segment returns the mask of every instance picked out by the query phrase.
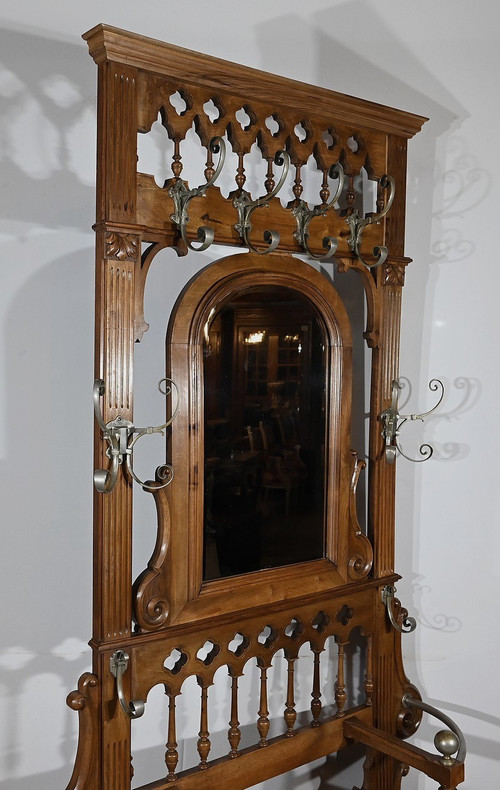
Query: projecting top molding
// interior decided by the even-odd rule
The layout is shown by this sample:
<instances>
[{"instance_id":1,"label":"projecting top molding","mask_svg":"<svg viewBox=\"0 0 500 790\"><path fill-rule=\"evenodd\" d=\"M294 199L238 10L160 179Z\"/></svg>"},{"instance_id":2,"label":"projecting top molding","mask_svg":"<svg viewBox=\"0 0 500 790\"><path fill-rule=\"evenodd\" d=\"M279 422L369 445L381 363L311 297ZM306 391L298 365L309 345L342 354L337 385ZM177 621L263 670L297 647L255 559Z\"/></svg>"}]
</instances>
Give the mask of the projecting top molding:
<instances>
[{"instance_id":1,"label":"projecting top molding","mask_svg":"<svg viewBox=\"0 0 500 790\"><path fill-rule=\"evenodd\" d=\"M141 70L207 87L212 90L228 92L245 100L273 103L313 116L329 116L340 122L356 124L368 128L409 138L414 137L428 118L323 88L311 85L169 44L100 23L82 36L88 43L90 53L97 65L106 61L122 63Z\"/></svg>"}]
</instances>

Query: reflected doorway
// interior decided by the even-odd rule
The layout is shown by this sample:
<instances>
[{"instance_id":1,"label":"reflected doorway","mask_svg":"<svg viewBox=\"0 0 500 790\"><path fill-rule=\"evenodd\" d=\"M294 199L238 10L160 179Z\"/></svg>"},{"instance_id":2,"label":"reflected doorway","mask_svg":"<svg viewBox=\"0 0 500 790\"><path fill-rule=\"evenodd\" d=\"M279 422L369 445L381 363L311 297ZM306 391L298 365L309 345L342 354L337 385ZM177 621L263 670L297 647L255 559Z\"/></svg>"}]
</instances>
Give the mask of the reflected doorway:
<instances>
[{"instance_id":1,"label":"reflected doorway","mask_svg":"<svg viewBox=\"0 0 500 790\"><path fill-rule=\"evenodd\" d=\"M204 507L204 581L322 558L325 554L325 460L327 427L325 332L316 308L296 290L282 286L250 287L220 307L207 324L204 335L204 447L205 469Z\"/></svg>"}]
</instances>

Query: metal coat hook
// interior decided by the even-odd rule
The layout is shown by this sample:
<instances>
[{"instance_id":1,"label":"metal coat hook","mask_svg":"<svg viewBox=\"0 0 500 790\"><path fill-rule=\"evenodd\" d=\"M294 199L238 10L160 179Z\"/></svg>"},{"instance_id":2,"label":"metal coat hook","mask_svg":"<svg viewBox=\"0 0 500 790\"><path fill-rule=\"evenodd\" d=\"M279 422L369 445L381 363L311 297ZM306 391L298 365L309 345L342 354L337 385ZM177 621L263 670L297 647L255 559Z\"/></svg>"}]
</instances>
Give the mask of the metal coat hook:
<instances>
[{"instance_id":1,"label":"metal coat hook","mask_svg":"<svg viewBox=\"0 0 500 790\"><path fill-rule=\"evenodd\" d=\"M121 707L128 717L136 719L142 716L145 711L145 702L141 700L133 700L127 702L124 695L122 678L128 667L129 661L129 656L124 650L117 650L110 656L110 672L116 679L117 694Z\"/></svg>"},{"instance_id":2,"label":"metal coat hook","mask_svg":"<svg viewBox=\"0 0 500 790\"><path fill-rule=\"evenodd\" d=\"M165 429L169 427L175 418L179 405L179 400L177 387L173 381L167 378L162 378L158 384L159 391L168 398L175 390L176 398L176 404L171 416L164 424L155 427L137 428L132 423L119 415L113 420L107 423L103 421L100 399L105 393L105 382L101 379L95 380L93 394L95 416L108 447L106 453L111 462L110 466L107 470L99 469L94 471L94 484L98 492L107 494L112 491L117 481L119 468L125 459L126 468L131 477L142 487L147 490L154 491L165 487L170 484L174 476L174 471L170 464L160 465L156 471L156 476L165 483L148 484L140 480L135 473L133 467L133 451L138 440L144 435L156 433L164 434Z\"/></svg>"},{"instance_id":3,"label":"metal coat hook","mask_svg":"<svg viewBox=\"0 0 500 790\"><path fill-rule=\"evenodd\" d=\"M395 191L395 181L391 176L384 174L379 180L380 187L384 189L390 189L388 198L384 209L380 212L363 217L359 214L358 209L354 209L350 215L345 218L351 230L348 242L349 246L360 262L369 268L374 268L379 266L384 263L388 255L388 249L384 246L376 246L373 251L375 260L371 262L365 260L360 251L363 233L366 226L379 223L382 218L387 214L391 207L394 199Z\"/></svg>"},{"instance_id":4,"label":"metal coat hook","mask_svg":"<svg viewBox=\"0 0 500 790\"><path fill-rule=\"evenodd\" d=\"M399 432L404 423L408 421L423 420L427 416L436 410L442 402L444 395L444 384L438 379L432 379L429 383L429 389L433 392L440 391L440 395L438 401L433 408L424 413L403 415L398 412L398 390L402 389L402 385L399 380L392 381L392 394L391 405L381 415L381 421L383 426L382 435L385 440L385 456L388 463L394 463L396 456L398 452L406 459L413 462L422 462L429 459L433 453L433 448L428 444L422 444L419 449L422 458L412 458L404 453L398 441Z\"/></svg>"},{"instance_id":5,"label":"metal coat hook","mask_svg":"<svg viewBox=\"0 0 500 790\"><path fill-rule=\"evenodd\" d=\"M197 231L197 236L200 246L196 247L187 239L187 227L189 220L188 208L192 198L204 197L208 188L213 185L219 176L225 162L226 148L223 138L217 136L212 139L209 144L210 153L220 154L218 162L212 177L204 184L189 190L181 179L167 190L174 202L175 212L171 216L171 220L178 226L181 237L189 249L196 251L206 250L214 241L214 230L206 226L200 226Z\"/></svg>"},{"instance_id":6,"label":"metal coat hook","mask_svg":"<svg viewBox=\"0 0 500 790\"><path fill-rule=\"evenodd\" d=\"M269 206L269 201L276 196L281 189L285 181L289 171L290 163L290 156L285 150L279 150L274 157L274 163L283 168L279 181L273 189L264 196L253 201L250 195L246 192L236 196L233 201L233 205L238 211L238 222L234 227L244 242L250 250L258 254L266 254L276 249L280 241L280 237L278 232L269 230L264 231L264 240L268 246L266 249L262 250L255 247L249 239L249 233L252 228L250 220L251 215L257 208Z\"/></svg>"},{"instance_id":7,"label":"metal coat hook","mask_svg":"<svg viewBox=\"0 0 500 790\"><path fill-rule=\"evenodd\" d=\"M321 260L326 260L333 256L336 251L338 244L338 240L333 237L329 236L324 237L322 241L325 253L317 255L310 250L308 241L309 237L309 225L312 219L318 216L326 216L328 211L332 209L342 194L344 186L344 171L340 162L331 166L328 175L330 179L338 179L338 186L332 199L325 205L317 206L312 209L310 209L305 201L301 200L292 212L296 219L298 228L294 236L305 251L313 258Z\"/></svg>"},{"instance_id":8,"label":"metal coat hook","mask_svg":"<svg viewBox=\"0 0 500 790\"><path fill-rule=\"evenodd\" d=\"M396 589L394 585L385 585L382 589L381 593L383 602L386 608L389 619L393 627L400 633L411 633L417 628L417 621L412 617L406 616L400 625L394 615L393 607Z\"/></svg>"},{"instance_id":9,"label":"metal coat hook","mask_svg":"<svg viewBox=\"0 0 500 790\"><path fill-rule=\"evenodd\" d=\"M407 692L403 697L402 702L404 707L410 709L414 708L425 712L441 721L448 727L450 731L439 731L434 738L434 744L436 748L441 754L440 762L445 766L450 767L457 762L464 763L466 755L466 743L464 735L460 729L452 719L438 709L412 696ZM456 753L456 759L451 756Z\"/></svg>"}]
</instances>

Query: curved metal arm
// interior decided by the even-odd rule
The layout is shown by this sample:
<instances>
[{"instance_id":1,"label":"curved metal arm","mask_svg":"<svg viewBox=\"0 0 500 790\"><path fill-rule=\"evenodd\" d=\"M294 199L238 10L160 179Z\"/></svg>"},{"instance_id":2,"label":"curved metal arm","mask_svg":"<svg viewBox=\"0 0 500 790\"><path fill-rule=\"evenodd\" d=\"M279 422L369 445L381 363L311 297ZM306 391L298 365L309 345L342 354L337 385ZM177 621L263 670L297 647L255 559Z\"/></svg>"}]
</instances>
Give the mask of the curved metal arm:
<instances>
[{"instance_id":1,"label":"curved metal arm","mask_svg":"<svg viewBox=\"0 0 500 790\"><path fill-rule=\"evenodd\" d=\"M110 658L110 672L116 679L116 686L118 698L121 706L123 710L128 717L136 719L142 716L145 710L145 702L141 700L133 700L127 702L124 695L123 688L122 678L128 667L129 660L129 656L124 650L116 650Z\"/></svg>"},{"instance_id":2,"label":"curved metal arm","mask_svg":"<svg viewBox=\"0 0 500 790\"><path fill-rule=\"evenodd\" d=\"M317 255L310 250L308 241L309 237L309 225L312 219L318 216L326 216L328 211L332 208L341 196L344 186L344 171L340 161L331 166L328 175L330 179L338 179L338 185L334 195L326 205L317 206L310 210L305 201L301 200L292 212L297 221L297 230L293 235L310 257L320 260L327 260L333 256L338 246L338 240L331 236L327 236L323 238L322 243L326 252L322 254Z\"/></svg>"},{"instance_id":3,"label":"curved metal arm","mask_svg":"<svg viewBox=\"0 0 500 790\"><path fill-rule=\"evenodd\" d=\"M103 420L100 402L100 398L105 395L105 384L104 380L100 379L96 379L94 383L93 392L93 400L95 417L102 431L105 432L106 431L106 427Z\"/></svg>"},{"instance_id":4,"label":"curved metal arm","mask_svg":"<svg viewBox=\"0 0 500 790\"><path fill-rule=\"evenodd\" d=\"M206 226L200 226L197 231L197 236L200 246L196 247L188 240L186 231L189 221L188 206L193 198L205 196L207 189L214 184L219 176L224 164L226 151L224 140L217 136L210 141L209 148L212 153L220 153L219 159L213 175L205 184L189 190L181 179L167 190L174 201L175 212L171 216L171 220L178 226L181 237L190 250L201 251L207 249L214 241L214 230Z\"/></svg>"},{"instance_id":5,"label":"curved metal arm","mask_svg":"<svg viewBox=\"0 0 500 790\"><path fill-rule=\"evenodd\" d=\"M388 212L392 206L395 194L395 182L392 176L385 174L379 180L380 187L384 189L390 188L389 196L383 210L377 213L362 218L356 208L346 219L350 228L350 236L348 240L349 247L354 253L360 262L364 264L367 268L374 268L379 266L384 263L388 255L388 249L384 246L376 246L373 251L375 260L369 263L362 255L360 250L363 232L366 226L372 224L377 224Z\"/></svg>"},{"instance_id":6,"label":"curved metal arm","mask_svg":"<svg viewBox=\"0 0 500 790\"><path fill-rule=\"evenodd\" d=\"M109 493L115 485L118 473L120 459L118 450L113 451L113 447L112 443L108 438L108 430L103 420L100 403L100 399L105 393L105 384L102 379L98 379L94 382L93 393L94 412L96 420L109 446L106 454L111 458L111 467L107 470L94 470L94 483L97 490L101 493Z\"/></svg>"},{"instance_id":7,"label":"curved metal arm","mask_svg":"<svg viewBox=\"0 0 500 790\"><path fill-rule=\"evenodd\" d=\"M113 489L116 483L118 475L119 465L121 462L120 453L110 445L105 453L111 458L111 464L109 470L95 469L93 477L94 483L96 490L100 493L110 493Z\"/></svg>"},{"instance_id":8,"label":"curved metal arm","mask_svg":"<svg viewBox=\"0 0 500 790\"><path fill-rule=\"evenodd\" d=\"M269 201L276 196L281 189L285 181L288 174L290 163L290 156L285 150L279 150L274 157L275 164L279 166L284 166L278 182L272 190L264 196L253 201L249 194L245 192L235 197L233 201L233 205L238 211L238 221L234 227L246 245L254 252L258 254L266 254L276 249L280 241L280 237L278 232L271 230L264 231L264 240L268 245L266 249L262 250L255 247L249 239L249 233L252 228L250 220L251 215L257 208L269 206Z\"/></svg>"},{"instance_id":9,"label":"curved metal arm","mask_svg":"<svg viewBox=\"0 0 500 790\"><path fill-rule=\"evenodd\" d=\"M457 762L464 762L466 755L466 742L463 733L453 720L436 708L412 696L407 692L403 697L402 701L404 706L410 709L415 708L423 711L433 716L445 724L457 738L458 744L456 748L451 749L441 749L438 744L442 739L437 738L445 733L438 733L435 739L436 748L443 754L441 761L444 765L450 765L454 762L451 758L451 754L458 751L456 758Z\"/></svg>"},{"instance_id":10,"label":"curved metal arm","mask_svg":"<svg viewBox=\"0 0 500 790\"><path fill-rule=\"evenodd\" d=\"M438 379L432 379L429 383L429 388L432 392L436 392L440 390L440 395L438 400L434 407L423 413L403 415L398 412L398 391L402 386L399 380L392 381L392 394L390 407L381 413L382 431L382 435L385 440L385 452L387 463L393 463L398 452L406 459L413 462L422 462L429 459L433 453L433 449L431 445L425 443L420 446L419 451L423 458L413 458L405 454L399 443L398 438L401 427L409 420L413 421L418 420L422 421L439 407L444 397L444 384Z\"/></svg>"},{"instance_id":11,"label":"curved metal arm","mask_svg":"<svg viewBox=\"0 0 500 790\"><path fill-rule=\"evenodd\" d=\"M152 484L143 482L135 473L133 467L133 453L135 445L141 437L148 434L159 433L163 436L165 430L171 425L177 414L179 406L179 396L177 386L171 379L163 378L158 384L159 391L167 397L175 391L176 397L176 403L170 417L164 424L154 427L136 428L132 422L125 420L120 414L111 422L105 424L102 415L99 398L105 394L105 385L103 379L96 380L94 387L94 408L97 421L103 433L103 437L109 445L106 454L112 462L108 470L94 470L94 485L99 492L107 494L112 491L117 481L119 466L125 459L125 465L132 478L145 489L152 491L168 486L172 482L174 475L174 471L171 465L167 464L158 467L156 471L157 479L166 481Z\"/></svg>"},{"instance_id":12,"label":"curved metal arm","mask_svg":"<svg viewBox=\"0 0 500 790\"><path fill-rule=\"evenodd\" d=\"M407 616L400 625L394 616L393 607L396 588L392 585L385 585L381 592L382 596L382 600L385 605L389 619L393 627L400 633L411 633L417 628L417 622L413 617Z\"/></svg>"},{"instance_id":13,"label":"curved metal arm","mask_svg":"<svg viewBox=\"0 0 500 790\"><path fill-rule=\"evenodd\" d=\"M163 437L165 429L171 425L177 414L179 407L179 396L176 384L170 378L164 378L159 381L158 386L159 391L167 397L175 391L176 397L176 404L171 416L163 425L154 427L150 426L145 428L134 428L134 432L135 436L129 444L126 459L127 470L135 481L142 487L147 490L152 491L166 487L171 483L174 477L174 472L173 467L169 464L165 464L156 468L156 477L166 482L150 484L142 481L135 473L133 467L133 450L138 440L144 436L159 432ZM161 388L164 383L165 389Z\"/></svg>"}]
</instances>

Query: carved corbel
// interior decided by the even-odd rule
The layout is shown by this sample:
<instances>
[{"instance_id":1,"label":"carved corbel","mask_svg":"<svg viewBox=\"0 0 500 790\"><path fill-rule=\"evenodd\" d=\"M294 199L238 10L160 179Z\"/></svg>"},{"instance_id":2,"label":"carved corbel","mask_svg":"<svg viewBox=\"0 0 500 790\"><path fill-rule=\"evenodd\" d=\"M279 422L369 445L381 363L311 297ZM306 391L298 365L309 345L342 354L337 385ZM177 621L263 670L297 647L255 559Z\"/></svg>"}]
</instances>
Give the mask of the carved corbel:
<instances>
[{"instance_id":1,"label":"carved corbel","mask_svg":"<svg viewBox=\"0 0 500 790\"><path fill-rule=\"evenodd\" d=\"M354 580L359 580L365 578L371 569L373 561L373 551L372 546L368 538L363 534L357 517L356 498L356 493L357 485L361 472L366 466L365 462L358 459L357 454L353 451L351 451L353 466L349 497L349 524L350 528L349 539L349 549L348 572L350 578Z\"/></svg>"},{"instance_id":2,"label":"carved corbel","mask_svg":"<svg viewBox=\"0 0 500 790\"><path fill-rule=\"evenodd\" d=\"M139 258L140 248L140 237L134 234L118 232L113 230L106 233L105 238L105 258L113 260L137 262Z\"/></svg>"},{"instance_id":3,"label":"carved corbel","mask_svg":"<svg viewBox=\"0 0 500 790\"><path fill-rule=\"evenodd\" d=\"M135 581L133 589L133 605L134 619L141 631L155 631L166 625L170 611L170 606L162 586L162 580L164 585L163 568L167 557L170 538L170 514L166 490L162 488L150 488L156 503L158 518L157 538L155 548L146 568Z\"/></svg>"},{"instance_id":4,"label":"carved corbel","mask_svg":"<svg viewBox=\"0 0 500 790\"><path fill-rule=\"evenodd\" d=\"M99 753L97 717L98 705L98 678L93 674L84 672L78 683L78 689L69 694L66 701L68 706L79 713L79 734L76 759L73 772L66 790L96 790L98 779L98 757Z\"/></svg>"}]
</instances>

